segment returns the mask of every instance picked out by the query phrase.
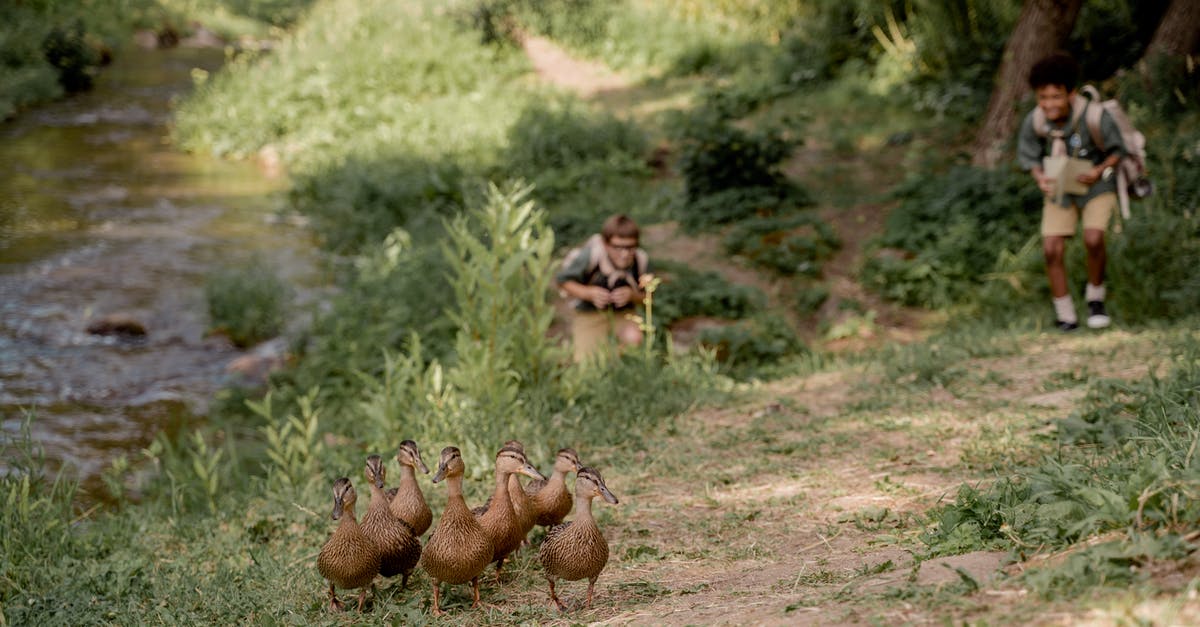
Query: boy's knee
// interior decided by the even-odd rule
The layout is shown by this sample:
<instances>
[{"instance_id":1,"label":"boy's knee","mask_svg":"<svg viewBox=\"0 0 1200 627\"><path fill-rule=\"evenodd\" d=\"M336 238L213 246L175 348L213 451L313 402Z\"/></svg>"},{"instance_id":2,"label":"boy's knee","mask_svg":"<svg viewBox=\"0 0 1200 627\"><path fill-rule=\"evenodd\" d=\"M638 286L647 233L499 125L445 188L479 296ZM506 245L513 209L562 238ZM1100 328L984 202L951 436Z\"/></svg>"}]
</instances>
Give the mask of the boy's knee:
<instances>
[{"instance_id":1,"label":"boy's knee","mask_svg":"<svg viewBox=\"0 0 1200 627\"><path fill-rule=\"evenodd\" d=\"M1097 230L1084 230L1084 246L1090 251L1098 250L1104 248L1105 244L1104 232Z\"/></svg>"},{"instance_id":2,"label":"boy's knee","mask_svg":"<svg viewBox=\"0 0 1200 627\"><path fill-rule=\"evenodd\" d=\"M617 336L620 343L624 345L630 345L635 346L640 344L643 339L642 331L637 327L633 325L622 325L617 332Z\"/></svg>"},{"instance_id":3,"label":"boy's knee","mask_svg":"<svg viewBox=\"0 0 1200 627\"><path fill-rule=\"evenodd\" d=\"M1045 238L1043 242L1043 250L1045 261L1049 264L1056 264L1062 262L1064 249L1064 242L1063 238L1056 237L1054 238Z\"/></svg>"}]
</instances>

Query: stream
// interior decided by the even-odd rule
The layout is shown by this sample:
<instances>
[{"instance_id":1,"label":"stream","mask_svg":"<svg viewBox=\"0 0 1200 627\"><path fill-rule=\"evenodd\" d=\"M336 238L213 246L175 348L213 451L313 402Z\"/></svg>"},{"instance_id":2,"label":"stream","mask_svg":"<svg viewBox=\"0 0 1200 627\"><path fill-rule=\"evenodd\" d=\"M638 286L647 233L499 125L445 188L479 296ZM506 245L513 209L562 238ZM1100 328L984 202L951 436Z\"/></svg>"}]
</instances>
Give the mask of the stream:
<instances>
[{"instance_id":1,"label":"stream","mask_svg":"<svg viewBox=\"0 0 1200 627\"><path fill-rule=\"evenodd\" d=\"M44 449L50 472L61 469L91 488L116 457L126 454L132 462L159 431L175 432L202 422L214 395L231 381L229 362L245 354L220 336L209 336L204 281L215 270L247 263L265 264L294 287L293 318L314 302L325 280L309 230L277 218L287 180L268 177L251 162L231 162L180 152L167 141L172 101L190 90L192 69L217 70L225 59L221 49L130 50L102 71L94 90L27 111L0 126L0 441L18 437L26 420L33 440ZM145 327L146 336L134 339L88 333L89 324L112 314L131 318ZM14 463L15 450L5 447L0 472Z\"/></svg>"}]
</instances>

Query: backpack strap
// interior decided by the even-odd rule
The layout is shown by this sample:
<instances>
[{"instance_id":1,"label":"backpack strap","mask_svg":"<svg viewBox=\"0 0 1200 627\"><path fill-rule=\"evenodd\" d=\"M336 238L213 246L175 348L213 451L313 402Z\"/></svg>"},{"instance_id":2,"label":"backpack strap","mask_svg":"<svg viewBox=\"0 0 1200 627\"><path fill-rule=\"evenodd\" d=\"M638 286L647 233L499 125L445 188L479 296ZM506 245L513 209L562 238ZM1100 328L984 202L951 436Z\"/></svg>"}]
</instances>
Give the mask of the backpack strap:
<instances>
[{"instance_id":1,"label":"backpack strap","mask_svg":"<svg viewBox=\"0 0 1200 627\"><path fill-rule=\"evenodd\" d=\"M1100 151L1105 151L1105 145L1101 129L1101 118L1105 109L1101 104L1100 96L1098 91L1093 85L1085 85L1079 91L1087 97L1087 104L1085 104L1085 114L1084 119L1088 130L1094 143Z\"/></svg>"}]
</instances>

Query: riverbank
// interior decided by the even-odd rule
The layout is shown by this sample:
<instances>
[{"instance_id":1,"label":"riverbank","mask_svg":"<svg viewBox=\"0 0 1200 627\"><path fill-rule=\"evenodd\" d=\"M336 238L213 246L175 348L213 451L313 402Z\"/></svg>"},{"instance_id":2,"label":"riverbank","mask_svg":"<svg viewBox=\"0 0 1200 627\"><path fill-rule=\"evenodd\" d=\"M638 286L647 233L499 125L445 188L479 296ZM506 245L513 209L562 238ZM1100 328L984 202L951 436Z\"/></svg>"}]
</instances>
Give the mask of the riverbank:
<instances>
[{"instance_id":1,"label":"riverbank","mask_svg":"<svg viewBox=\"0 0 1200 627\"><path fill-rule=\"evenodd\" d=\"M141 450L160 436L172 438L202 423L216 394L239 379L227 366L245 353L223 338L207 335L210 326L204 290L211 273L256 262L296 286L291 312L305 311L324 281L308 231L275 221L287 180L267 178L251 164L226 162L205 156L183 154L165 142L171 118L170 104L191 90L194 70L216 71L225 60L222 50L179 48L120 55L88 93L42 107L0 127L0 160L8 165L0 182L0 348L0 412L6 437L16 436L26 415L30 416L33 436L45 448L52 472L62 471L105 499L101 474L119 459L139 459ZM104 321L124 320L129 332L105 328Z\"/></svg>"}]
</instances>

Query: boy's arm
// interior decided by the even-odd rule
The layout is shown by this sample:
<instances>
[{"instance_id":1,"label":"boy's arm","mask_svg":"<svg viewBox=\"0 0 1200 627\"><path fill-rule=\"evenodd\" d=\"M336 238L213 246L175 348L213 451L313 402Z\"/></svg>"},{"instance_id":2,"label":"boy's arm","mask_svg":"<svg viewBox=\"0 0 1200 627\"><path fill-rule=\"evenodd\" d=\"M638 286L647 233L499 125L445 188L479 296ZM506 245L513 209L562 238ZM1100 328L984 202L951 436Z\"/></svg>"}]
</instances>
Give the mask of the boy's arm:
<instances>
[{"instance_id":1,"label":"boy's arm","mask_svg":"<svg viewBox=\"0 0 1200 627\"><path fill-rule=\"evenodd\" d=\"M1101 114L1100 123L1101 136L1107 149L1107 157L1095 165L1092 170L1079 176L1078 180L1083 183L1089 185L1093 184L1102 178L1104 172L1110 168L1115 167L1122 157L1127 155L1128 151L1121 136L1120 131L1111 115L1106 111Z\"/></svg>"},{"instance_id":2,"label":"boy's arm","mask_svg":"<svg viewBox=\"0 0 1200 627\"><path fill-rule=\"evenodd\" d=\"M1023 169L1029 171L1041 191L1048 195L1053 193L1055 180L1044 176L1041 159L1044 152L1044 143L1042 138L1037 135L1033 128L1033 115L1031 111L1023 120L1018 133L1017 153L1019 166Z\"/></svg>"},{"instance_id":3,"label":"boy's arm","mask_svg":"<svg viewBox=\"0 0 1200 627\"><path fill-rule=\"evenodd\" d=\"M555 276L555 282L561 290L571 297L588 302L599 308L603 308L609 305L611 301L611 296L608 290L599 286L591 286L584 283L586 270L590 262L588 253L585 249L579 254L572 256L565 260L562 268Z\"/></svg>"}]
</instances>

